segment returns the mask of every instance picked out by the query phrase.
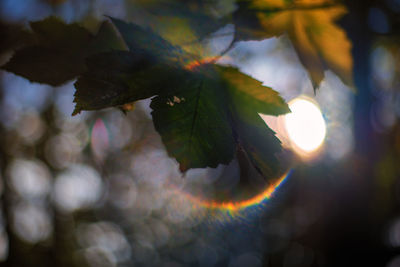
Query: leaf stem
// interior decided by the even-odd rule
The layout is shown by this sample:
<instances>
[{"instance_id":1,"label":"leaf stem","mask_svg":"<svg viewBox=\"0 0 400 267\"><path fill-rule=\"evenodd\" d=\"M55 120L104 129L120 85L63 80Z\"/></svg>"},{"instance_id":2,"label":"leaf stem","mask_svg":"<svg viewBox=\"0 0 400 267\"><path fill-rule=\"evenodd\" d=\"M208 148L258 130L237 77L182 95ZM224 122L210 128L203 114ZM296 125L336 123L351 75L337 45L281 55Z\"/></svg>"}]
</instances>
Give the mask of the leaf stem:
<instances>
[{"instance_id":1,"label":"leaf stem","mask_svg":"<svg viewBox=\"0 0 400 267\"><path fill-rule=\"evenodd\" d=\"M192 139L195 126L197 118L199 103L200 96L203 86L203 80L201 80L196 96L196 101L193 116L190 132L189 138L189 149L188 147L189 155L192 145Z\"/></svg>"},{"instance_id":2,"label":"leaf stem","mask_svg":"<svg viewBox=\"0 0 400 267\"><path fill-rule=\"evenodd\" d=\"M229 45L222 51L221 52L219 56L219 58L223 57L226 53L232 49L236 41L236 38L233 38Z\"/></svg>"}]
</instances>

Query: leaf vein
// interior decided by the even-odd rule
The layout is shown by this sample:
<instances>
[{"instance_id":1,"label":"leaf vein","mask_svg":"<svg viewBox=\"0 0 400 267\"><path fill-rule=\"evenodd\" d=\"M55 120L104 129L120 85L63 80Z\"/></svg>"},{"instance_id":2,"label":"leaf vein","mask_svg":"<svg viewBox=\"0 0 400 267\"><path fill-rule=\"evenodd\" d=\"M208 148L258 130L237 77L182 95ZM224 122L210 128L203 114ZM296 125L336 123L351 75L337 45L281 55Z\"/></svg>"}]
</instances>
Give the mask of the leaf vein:
<instances>
[{"instance_id":1,"label":"leaf vein","mask_svg":"<svg viewBox=\"0 0 400 267\"><path fill-rule=\"evenodd\" d=\"M203 80L201 80L200 85L199 85L196 97L196 101L194 111L191 127L189 138L189 144L188 148L189 154L190 155L192 144L193 130L194 132L195 123L197 119L199 102L200 98L200 96L203 86Z\"/></svg>"}]
</instances>

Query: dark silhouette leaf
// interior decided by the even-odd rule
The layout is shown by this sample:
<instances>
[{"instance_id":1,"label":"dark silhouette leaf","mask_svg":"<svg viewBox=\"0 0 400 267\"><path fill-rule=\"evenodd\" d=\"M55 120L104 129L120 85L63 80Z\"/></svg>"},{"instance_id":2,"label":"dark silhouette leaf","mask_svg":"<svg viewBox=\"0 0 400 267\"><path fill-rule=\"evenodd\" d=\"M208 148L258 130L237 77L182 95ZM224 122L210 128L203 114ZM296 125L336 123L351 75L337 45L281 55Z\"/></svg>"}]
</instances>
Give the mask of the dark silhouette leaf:
<instances>
[{"instance_id":1,"label":"dark silhouette leaf","mask_svg":"<svg viewBox=\"0 0 400 267\"><path fill-rule=\"evenodd\" d=\"M140 53L135 54L127 51L113 51L115 52L102 53L89 57L87 61L89 71L79 77L75 84L76 90L74 102L77 102L73 115L77 114L82 110L95 110L110 107L120 106L135 101L151 97L167 91L178 83L187 74L185 70L168 65L164 63L156 62L146 54Z\"/></svg>"},{"instance_id":2,"label":"dark silhouette leaf","mask_svg":"<svg viewBox=\"0 0 400 267\"><path fill-rule=\"evenodd\" d=\"M21 26L19 25L5 24L0 22L0 57L5 53L10 51L16 48L19 48L32 43L34 39L32 34ZM0 62L1 65L4 62Z\"/></svg>"},{"instance_id":3,"label":"dark silhouette leaf","mask_svg":"<svg viewBox=\"0 0 400 267\"><path fill-rule=\"evenodd\" d=\"M67 25L55 17L51 17L42 21L30 23L35 41L34 44L25 47L17 51L10 61L3 66L3 69L24 77L34 82L45 83L56 86L74 78L86 70L85 59L89 55L114 49L124 49L123 44L116 34L109 22L104 22L95 36L84 28L75 23Z\"/></svg>"}]
</instances>

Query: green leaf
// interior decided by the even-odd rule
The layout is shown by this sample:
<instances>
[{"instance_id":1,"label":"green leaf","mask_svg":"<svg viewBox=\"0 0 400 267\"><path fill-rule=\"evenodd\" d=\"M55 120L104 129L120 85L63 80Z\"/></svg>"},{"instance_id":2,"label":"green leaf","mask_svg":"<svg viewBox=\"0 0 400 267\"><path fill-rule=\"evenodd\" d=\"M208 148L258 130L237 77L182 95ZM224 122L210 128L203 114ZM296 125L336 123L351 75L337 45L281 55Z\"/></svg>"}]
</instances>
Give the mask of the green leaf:
<instances>
[{"instance_id":1,"label":"green leaf","mask_svg":"<svg viewBox=\"0 0 400 267\"><path fill-rule=\"evenodd\" d=\"M243 109L248 109L252 112L255 112L272 115L279 115L291 112L284 100L280 97L279 93L269 87L263 86L261 82L239 71L238 68L217 66L221 78L225 80L232 101L237 105L241 105Z\"/></svg>"},{"instance_id":2,"label":"green leaf","mask_svg":"<svg viewBox=\"0 0 400 267\"><path fill-rule=\"evenodd\" d=\"M38 22L32 22L31 26L35 43L18 50L9 62L1 68L26 78L34 82L45 83L56 86L74 78L86 70L85 59L89 55L104 51L116 49L124 49L123 44L116 34L109 22L104 22L101 26L96 36L92 35L89 31L75 23L67 25L53 16Z\"/></svg>"},{"instance_id":3,"label":"green leaf","mask_svg":"<svg viewBox=\"0 0 400 267\"><path fill-rule=\"evenodd\" d=\"M162 63L155 62L145 54L140 53L134 54L127 51L116 51L97 54L90 57L87 60L88 71L79 77L75 85L76 90L74 101L76 104L73 116L83 110L96 110L109 107L120 106L135 101L151 97L167 91L182 79L185 75L184 70Z\"/></svg>"},{"instance_id":4,"label":"green leaf","mask_svg":"<svg viewBox=\"0 0 400 267\"><path fill-rule=\"evenodd\" d=\"M235 150L235 146L231 128L229 123L224 94L218 80L215 75L211 66L203 66L205 73L193 73L184 80L172 91L165 95L161 95L154 98L151 104L153 120L156 129L160 134L170 156L176 158L180 165L180 170L185 171L191 168L215 167L219 164L227 164L232 160Z\"/></svg>"},{"instance_id":5,"label":"green leaf","mask_svg":"<svg viewBox=\"0 0 400 267\"><path fill-rule=\"evenodd\" d=\"M276 156L281 150L281 143L276 137L274 132L268 127L258 114L261 113L272 115L280 115L290 112L287 105L277 92L268 87L262 85L262 83L249 76L242 73L237 68L217 66L217 68L221 77L224 81L231 102L229 111L232 128L239 150L242 150L256 170L267 179L276 177L279 170L279 162Z\"/></svg>"},{"instance_id":6,"label":"green leaf","mask_svg":"<svg viewBox=\"0 0 400 267\"><path fill-rule=\"evenodd\" d=\"M232 110L232 125L239 148L243 150L252 164L263 177L267 179L272 178L276 178L280 169L280 165L277 156L282 150L281 143L274 133L266 124L256 112L251 113L246 110L242 110L246 107L236 105Z\"/></svg>"}]
</instances>

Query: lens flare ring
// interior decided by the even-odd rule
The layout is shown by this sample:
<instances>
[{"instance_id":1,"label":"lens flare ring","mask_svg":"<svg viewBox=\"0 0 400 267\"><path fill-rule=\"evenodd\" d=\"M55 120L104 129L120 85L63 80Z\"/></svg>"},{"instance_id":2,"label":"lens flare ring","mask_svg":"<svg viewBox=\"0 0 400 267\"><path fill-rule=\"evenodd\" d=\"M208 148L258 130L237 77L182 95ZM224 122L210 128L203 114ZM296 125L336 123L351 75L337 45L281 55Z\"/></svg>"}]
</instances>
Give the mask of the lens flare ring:
<instances>
[{"instance_id":1,"label":"lens flare ring","mask_svg":"<svg viewBox=\"0 0 400 267\"><path fill-rule=\"evenodd\" d=\"M257 210L264 207L268 201L268 200L272 198L276 192L284 183L291 174L291 169L279 177L275 182L271 184L264 190L258 194L248 199L240 201L236 201L216 202L218 201L204 199L198 196L195 196L186 192L180 191L182 190L177 190L179 194L183 194L186 198L191 204L193 210L199 211L199 214L203 214L206 212L210 220L214 220L221 221L225 222L237 219L245 219L249 214L249 212Z\"/></svg>"}]
</instances>

